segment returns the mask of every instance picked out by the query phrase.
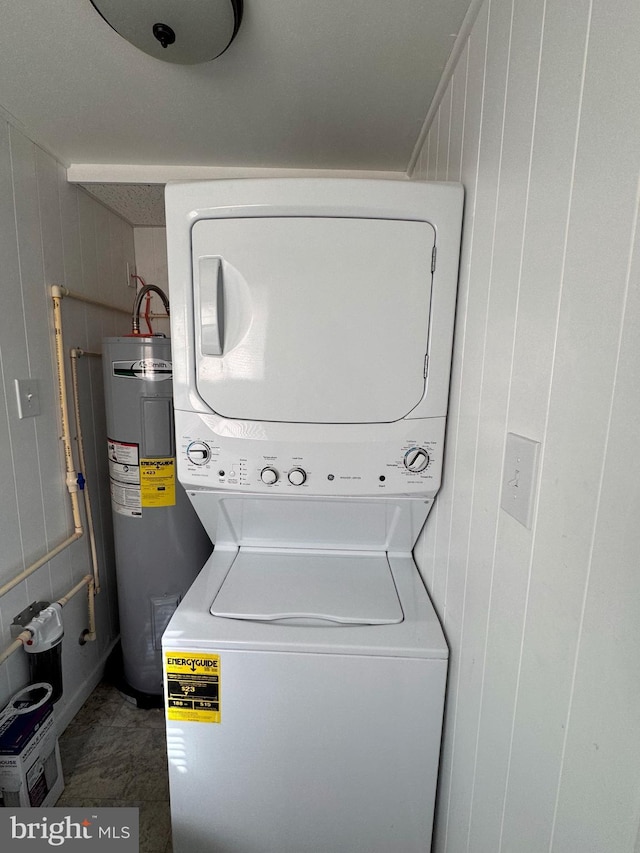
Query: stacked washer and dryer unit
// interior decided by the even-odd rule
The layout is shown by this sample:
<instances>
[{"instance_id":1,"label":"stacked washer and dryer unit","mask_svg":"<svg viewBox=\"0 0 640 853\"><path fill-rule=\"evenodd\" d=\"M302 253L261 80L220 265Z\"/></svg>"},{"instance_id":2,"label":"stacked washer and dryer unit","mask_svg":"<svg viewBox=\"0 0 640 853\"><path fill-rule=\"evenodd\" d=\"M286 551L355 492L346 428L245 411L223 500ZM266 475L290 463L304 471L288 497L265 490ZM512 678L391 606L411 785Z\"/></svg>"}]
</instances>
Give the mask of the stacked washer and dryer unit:
<instances>
[{"instance_id":1,"label":"stacked washer and dryer unit","mask_svg":"<svg viewBox=\"0 0 640 853\"><path fill-rule=\"evenodd\" d=\"M449 381L463 194L459 185L360 180L272 179L168 185L166 197L178 476L216 548L178 608L163 637L163 650L173 841L175 853L422 853L430 848L448 654L442 630L411 554L440 486Z\"/></svg>"}]
</instances>

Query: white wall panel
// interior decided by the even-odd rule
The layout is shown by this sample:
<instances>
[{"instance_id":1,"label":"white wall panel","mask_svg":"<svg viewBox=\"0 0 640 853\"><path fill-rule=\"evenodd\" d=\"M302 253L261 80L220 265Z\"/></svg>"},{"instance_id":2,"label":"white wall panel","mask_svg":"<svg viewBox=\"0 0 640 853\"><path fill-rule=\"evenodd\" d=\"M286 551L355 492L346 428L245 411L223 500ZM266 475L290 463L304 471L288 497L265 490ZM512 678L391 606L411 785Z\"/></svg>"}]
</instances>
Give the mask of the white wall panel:
<instances>
[{"instance_id":1,"label":"white wall panel","mask_svg":"<svg viewBox=\"0 0 640 853\"><path fill-rule=\"evenodd\" d=\"M3 395L0 407L0 471L4 485L0 493L0 534L3 548L0 581L4 583L71 533L71 516L65 483L53 354L50 284L58 283L116 305L130 306L131 294L120 266L134 263L133 229L75 187L67 185L63 168L15 128L0 120L0 278L4 304L0 316L0 365ZM86 594L80 592L64 609L63 673L66 691L56 710L63 726L78 708L100 674L100 668L118 633L111 521L105 463L104 410L100 361L84 359L79 364L83 419L88 459L85 475L92 490L103 591L97 599L98 642L80 646L76 640L87 624ZM30 602L37 599L55 600L91 569L86 535L0 599L0 643L3 648L10 641L9 626L13 617ZM127 316L66 299L62 300L65 346L100 349L102 335L128 332ZM39 383L41 414L35 418L18 419L13 383L16 378L36 378ZM0 669L0 704L28 681L26 654L17 651Z\"/></svg>"},{"instance_id":2,"label":"white wall panel","mask_svg":"<svg viewBox=\"0 0 640 853\"><path fill-rule=\"evenodd\" d=\"M98 204L94 199L84 192L77 191L77 200L80 236L82 275L82 285L88 295L96 299L100 299L100 290L98 276L97 245L96 240L95 211Z\"/></svg>"},{"instance_id":3,"label":"white wall panel","mask_svg":"<svg viewBox=\"0 0 640 853\"><path fill-rule=\"evenodd\" d=\"M435 175L436 180L446 180L448 170L449 156L449 147L451 127L452 99L453 87L454 86L450 85L443 99L439 110L440 116L438 129L437 148L437 153Z\"/></svg>"},{"instance_id":4,"label":"white wall panel","mask_svg":"<svg viewBox=\"0 0 640 853\"><path fill-rule=\"evenodd\" d=\"M567 851L576 847L588 853L604 850L632 850L637 830L631 817L640 813L638 710L640 706L640 668L637 660L640 643L640 579L638 569L640 550L640 498L637 464L630 464L630 449L636 444L640 414L638 332L640 325L640 248L636 210L634 255L629 270L625 310L616 363L614 391L602 456L602 481L592 539L592 551L588 571L588 585L582 608L578 651L575 666L570 709L568 714L552 847L553 851ZM607 822L602 821L602 813L609 815Z\"/></svg>"},{"instance_id":5,"label":"white wall panel","mask_svg":"<svg viewBox=\"0 0 640 853\"><path fill-rule=\"evenodd\" d=\"M127 257L128 251L125 245L125 234L130 230L129 225L112 211L108 211L108 223L112 288L116 292L122 292L122 299L127 301L125 308L130 300L131 289L128 284ZM128 294L124 288L129 288Z\"/></svg>"},{"instance_id":6,"label":"white wall panel","mask_svg":"<svg viewBox=\"0 0 640 853\"><path fill-rule=\"evenodd\" d=\"M482 665L482 701L476 736L471 822L469 829L469 850L498 849L499 833L495 818L502 808L509 755L508 743L503 736L511 722L518 665L519 629L523 606L522 590L526 574L526 562L516 571L512 565L502 566L498 544L505 518L495 497L500 494L504 439L510 399L512 360L518 307L519 281L524 243L533 121L534 117L544 0L532 0L531 4L515 6L513 13L500 159L499 191L493 244L488 333L484 352L485 379L494 392L482 394L476 480L483 487L476 489L475 499L483 510L474 520L469 571L476 571L475 554L482 554L480 572L489 576L490 598L486 614L486 635ZM518 545L526 552L529 536L519 534ZM491 334L495 325L499 326L501 334Z\"/></svg>"},{"instance_id":7,"label":"white wall panel","mask_svg":"<svg viewBox=\"0 0 640 853\"><path fill-rule=\"evenodd\" d=\"M24 328L19 281L19 270L13 202L13 192L8 124L0 121L0 255L2 259L2 297L6 306L13 306L11 316L8 310L0 311L0 364L2 368L3 402L0 408L0 469L3 475L3 487L0 491L0 518L3 526L2 551L4 559L0 571L0 580L4 583L8 579L12 566L22 564L23 558L15 465L9 421L14 409L13 376L7 375L8 365L16 361L26 363L27 352L25 338L19 327Z\"/></svg>"},{"instance_id":8,"label":"white wall panel","mask_svg":"<svg viewBox=\"0 0 640 853\"><path fill-rule=\"evenodd\" d=\"M58 183L60 203L64 273L66 285L71 290L81 292L83 287L82 254L80 234L80 224L78 206L78 197L79 193L77 187L66 182L62 166L59 166L59 179Z\"/></svg>"},{"instance_id":9,"label":"white wall panel","mask_svg":"<svg viewBox=\"0 0 640 853\"><path fill-rule=\"evenodd\" d=\"M450 128L448 144L448 168L443 180L452 181L459 181L461 177L465 116L468 77L469 55L469 40L467 40L450 83L451 93L451 105Z\"/></svg>"},{"instance_id":10,"label":"white wall panel","mask_svg":"<svg viewBox=\"0 0 640 853\"><path fill-rule=\"evenodd\" d=\"M0 328L4 366L13 366L13 373L4 375L11 452L15 475L20 467L20 476L14 477L19 519L22 559L28 561L37 550L40 542L44 540L44 525L41 488L37 456L34 452L36 431L34 419L19 420L13 380L31 377L31 369L26 331L25 311L29 306L29 297L25 298L21 284L23 272L22 262L27 263L23 274L27 280L34 273L25 247L21 254L17 233L18 224L24 227L24 240L34 239L39 250L39 231L25 211L25 204L14 205L14 175L19 185L28 182L28 167L33 164L33 157L24 165L20 159L19 136L8 138L4 167L10 169L10 182L3 196L6 226L5 238L14 243L7 250L9 265L4 271L5 285L2 289L4 303L14 311L3 311ZM17 144L14 151L12 142ZM39 281L43 277L40 270Z\"/></svg>"},{"instance_id":11,"label":"white wall panel","mask_svg":"<svg viewBox=\"0 0 640 853\"><path fill-rule=\"evenodd\" d=\"M22 307L24 327L19 331L26 336L27 360L22 366L23 374L19 378L33 377L39 381L41 417L19 420L16 411L11 421L13 451L17 458L19 490L19 505L23 535L23 550L26 563L30 563L42 553L42 544L48 544L44 510L43 478L51 469L49 462L51 457L50 442L39 442L39 430L43 435L55 428L52 390L50 376L42 373L41 365L47 365L50 354L44 290L44 275L36 173L35 148L21 133L10 127L10 144ZM47 598L51 596L51 581L46 568L39 576L30 578L28 584L29 595Z\"/></svg>"},{"instance_id":12,"label":"white wall panel","mask_svg":"<svg viewBox=\"0 0 640 853\"><path fill-rule=\"evenodd\" d=\"M505 820L505 844L521 836L523 819L528 827L549 827L552 821L568 711L571 700L574 661L580 637L581 612L592 547L592 530L599 498L602 459L616 359L628 253L630 223L633 218L639 155L626 137L638 137L638 111L622 116L617 99L610 96L625 76L620 60L612 64L610 51L598 61L595 47L600 39L609 44L614 19L620 22L616 43L620 44L626 22L618 9L605 26L593 26L590 31L564 265L536 537L514 737L513 754ZM531 790L531 758L536 755L535 797L525 796L521 785L527 776ZM616 149L616 168L601 169L603 153ZM599 242L601 222L606 222L606 251ZM627 131L619 137L620 122L624 120Z\"/></svg>"},{"instance_id":13,"label":"white wall panel","mask_svg":"<svg viewBox=\"0 0 640 853\"><path fill-rule=\"evenodd\" d=\"M636 662L640 606L637 431L640 327L636 222L640 139L638 96L640 9L630 0L612 9L605 1L487 0L477 19L417 157L413 178L462 180L466 192L459 295L443 488L415 554L444 624L451 656L434 851L522 852L533 851L632 853L640 814L640 670ZM542 442L542 453L533 528L528 531L499 509L504 440L510 430Z\"/></svg>"},{"instance_id":14,"label":"white wall panel","mask_svg":"<svg viewBox=\"0 0 640 853\"><path fill-rule=\"evenodd\" d=\"M441 108L439 107L435 115L425 143L426 153L426 165L424 173L427 180L435 180L437 172L438 139L439 135L440 116Z\"/></svg>"},{"instance_id":15,"label":"white wall panel","mask_svg":"<svg viewBox=\"0 0 640 853\"><path fill-rule=\"evenodd\" d=\"M504 391L496 382L494 396L482 394L496 365L490 359L490 348L495 338L488 339L494 257L492 251L496 237L496 213L499 200L500 156L510 41L511 7L509 0L497 0L488 9L490 23L484 76L485 100L481 120L472 244L470 248L473 273L468 289L465 337L465 366L460 397L460 428L474 439L465 458L459 458L458 476L465 495L459 503L451 536L457 540L455 560L461 563L453 571L464 571L466 579L464 601L458 603L463 642L459 651L458 696L449 794L450 802L456 805L456 820L448 820L446 836L449 849L466 849L474 777L468 766L475 752L477 723L482 695L482 667L490 591L490 563L493 550L492 529L496 508L488 499L494 485L495 475L489 480L490 468L483 454L487 450L495 458L496 435L491 431L491 422L482 422L483 407L500 404ZM449 611L452 621L457 618Z\"/></svg>"},{"instance_id":16,"label":"white wall panel","mask_svg":"<svg viewBox=\"0 0 640 853\"><path fill-rule=\"evenodd\" d=\"M94 208L95 236L96 248L97 266L104 283L101 287L111 293L116 290L115 283L111 261L111 243L110 222L113 214L100 204L95 204Z\"/></svg>"},{"instance_id":17,"label":"white wall panel","mask_svg":"<svg viewBox=\"0 0 640 853\"><path fill-rule=\"evenodd\" d=\"M46 288L47 282L64 282L64 259L59 189L59 164L49 155L35 146L36 173L43 271L42 285L39 289L43 319L40 361L43 372L42 392L46 395L46 404L36 422L41 471L44 493L44 509L48 543L50 547L55 544L60 530L71 530L71 509L63 487L59 482L59 472L63 463L63 449L59 440L59 417L57 399L57 377L53 357L54 347L51 302ZM51 576L63 578L70 570L69 555L63 552L50 563ZM45 375L47 361L51 367Z\"/></svg>"},{"instance_id":18,"label":"white wall panel","mask_svg":"<svg viewBox=\"0 0 640 853\"><path fill-rule=\"evenodd\" d=\"M460 657L463 635L463 619L467 574L466 550L471 512L471 499L473 464L472 447L458 440L458 434L467 430L467 409L460 404L472 393L469 385L463 385L463 376L469 377L464 368L467 359L476 360L475 352L470 354L467 339L467 306L470 298L469 277L467 273L473 261L475 243L477 166L480 151L482 94L484 87L487 42L488 8L486 4L480 11L477 22L468 42L468 59L465 86L467 93L464 113L465 121L452 126L452 138L457 137L462 158L457 171L465 177L465 213L460 264L461 272L456 323L456 346L453 354L447 448L442 489L438 498L439 513L437 519L444 534L439 540L449 542L449 551L443 566L432 567L431 571L446 574L444 599L436 599L451 650L444 735L435 837L435 848L446 849L449 806L451 801L453 780L453 762L457 733L457 709L462 671ZM429 523L426 532L427 536L433 525Z\"/></svg>"}]
</instances>

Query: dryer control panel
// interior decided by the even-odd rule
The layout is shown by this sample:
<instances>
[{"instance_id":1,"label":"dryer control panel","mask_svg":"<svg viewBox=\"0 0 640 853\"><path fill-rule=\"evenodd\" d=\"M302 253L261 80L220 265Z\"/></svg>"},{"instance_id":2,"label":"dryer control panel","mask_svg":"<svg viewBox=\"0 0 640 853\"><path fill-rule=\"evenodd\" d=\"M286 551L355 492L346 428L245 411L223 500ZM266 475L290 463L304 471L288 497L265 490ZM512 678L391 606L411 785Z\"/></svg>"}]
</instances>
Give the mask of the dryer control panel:
<instances>
[{"instance_id":1,"label":"dryer control panel","mask_svg":"<svg viewBox=\"0 0 640 853\"><path fill-rule=\"evenodd\" d=\"M332 443L327 425L321 428L325 441L318 435L299 436L294 442L281 435L281 425L273 425L273 436L251 437L251 425L247 423L240 436L219 435L215 430L216 418L176 412L177 427L182 421L183 429L178 432L178 475L185 487L286 494L331 495L415 494L434 496L440 486L444 419L434 419L398 422L398 437L388 440L389 424L384 425L384 440L376 440L374 425L368 425L369 439L347 442L343 439Z\"/></svg>"}]
</instances>

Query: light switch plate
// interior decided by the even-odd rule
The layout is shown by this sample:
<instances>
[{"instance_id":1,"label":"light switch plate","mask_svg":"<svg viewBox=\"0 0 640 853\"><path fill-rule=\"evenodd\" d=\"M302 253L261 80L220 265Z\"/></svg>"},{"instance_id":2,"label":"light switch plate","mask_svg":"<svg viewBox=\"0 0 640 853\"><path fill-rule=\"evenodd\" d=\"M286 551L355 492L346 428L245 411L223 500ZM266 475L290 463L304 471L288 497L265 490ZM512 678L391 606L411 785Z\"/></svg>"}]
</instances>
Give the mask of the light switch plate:
<instances>
[{"instance_id":1,"label":"light switch plate","mask_svg":"<svg viewBox=\"0 0 640 853\"><path fill-rule=\"evenodd\" d=\"M18 417L21 419L29 417L40 415L40 405L38 380L34 379L26 379L20 380L16 379L15 383L18 411Z\"/></svg>"},{"instance_id":2,"label":"light switch plate","mask_svg":"<svg viewBox=\"0 0 640 853\"><path fill-rule=\"evenodd\" d=\"M138 284L137 278L135 277L137 274L137 270L136 266L126 262L127 287L131 288L136 289Z\"/></svg>"},{"instance_id":3,"label":"light switch plate","mask_svg":"<svg viewBox=\"0 0 640 853\"><path fill-rule=\"evenodd\" d=\"M501 505L504 510L527 528L531 528L540 443L513 433L508 433L506 444L503 473Z\"/></svg>"}]
</instances>

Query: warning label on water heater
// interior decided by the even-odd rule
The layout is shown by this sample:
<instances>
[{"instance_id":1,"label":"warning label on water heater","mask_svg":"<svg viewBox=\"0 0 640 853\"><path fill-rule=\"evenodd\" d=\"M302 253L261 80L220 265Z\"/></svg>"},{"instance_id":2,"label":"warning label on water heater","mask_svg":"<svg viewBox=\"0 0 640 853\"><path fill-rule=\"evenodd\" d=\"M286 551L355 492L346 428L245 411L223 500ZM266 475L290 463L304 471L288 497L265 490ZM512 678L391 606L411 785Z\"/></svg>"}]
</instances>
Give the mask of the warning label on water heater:
<instances>
[{"instance_id":1,"label":"warning label on water heater","mask_svg":"<svg viewBox=\"0 0 640 853\"><path fill-rule=\"evenodd\" d=\"M167 698L167 716L168 720L220 723L221 719L220 700L221 676L220 665L220 656L215 654L169 651L165 653Z\"/></svg>"},{"instance_id":2,"label":"warning label on water heater","mask_svg":"<svg viewBox=\"0 0 640 853\"><path fill-rule=\"evenodd\" d=\"M135 518L142 517L142 511L139 456L139 444L133 443L119 442L108 438L108 453L112 509L117 514Z\"/></svg>"}]
</instances>

